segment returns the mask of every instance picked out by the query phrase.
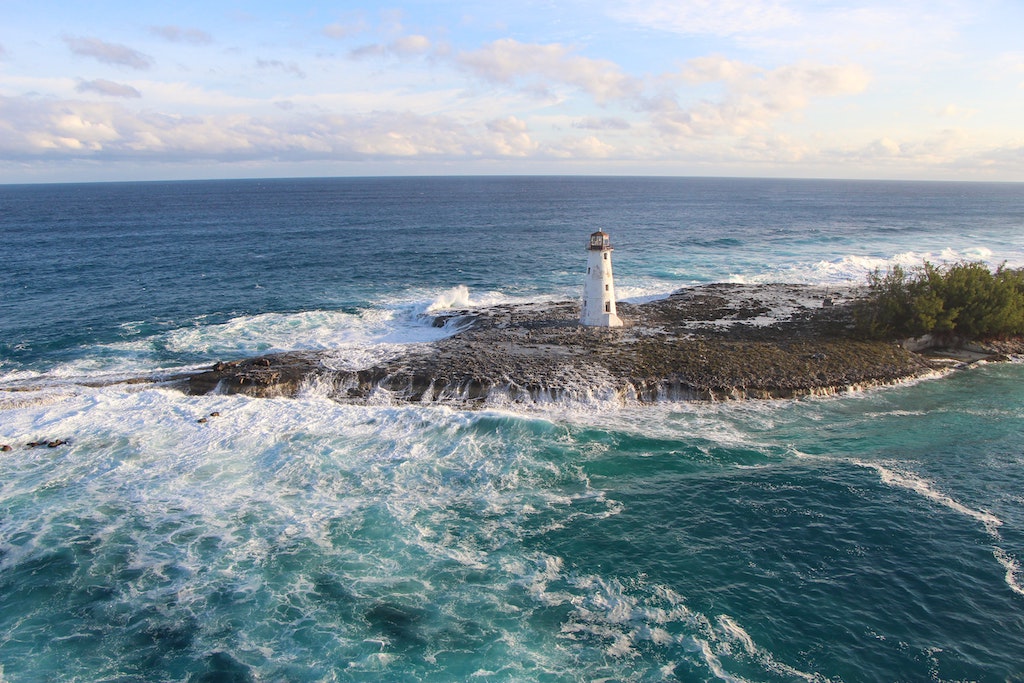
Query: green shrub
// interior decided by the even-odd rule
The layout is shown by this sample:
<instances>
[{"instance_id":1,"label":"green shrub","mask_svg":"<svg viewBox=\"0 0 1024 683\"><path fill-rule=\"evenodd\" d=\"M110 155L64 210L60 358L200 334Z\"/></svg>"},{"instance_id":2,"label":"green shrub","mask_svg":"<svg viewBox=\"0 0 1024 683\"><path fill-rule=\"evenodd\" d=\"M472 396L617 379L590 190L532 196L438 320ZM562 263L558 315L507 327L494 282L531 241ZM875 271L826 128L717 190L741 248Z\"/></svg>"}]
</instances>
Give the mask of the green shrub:
<instances>
[{"instance_id":1,"label":"green shrub","mask_svg":"<svg viewBox=\"0 0 1024 683\"><path fill-rule=\"evenodd\" d=\"M937 266L925 261L922 266L909 273L900 266L895 266L883 274L877 270L868 275L868 294L857 311L861 333L874 337L914 337L926 334L963 336L969 338L994 338L1024 335L1024 271L1001 266L993 272L982 262L961 262L946 266Z\"/></svg>"}]
</instances>

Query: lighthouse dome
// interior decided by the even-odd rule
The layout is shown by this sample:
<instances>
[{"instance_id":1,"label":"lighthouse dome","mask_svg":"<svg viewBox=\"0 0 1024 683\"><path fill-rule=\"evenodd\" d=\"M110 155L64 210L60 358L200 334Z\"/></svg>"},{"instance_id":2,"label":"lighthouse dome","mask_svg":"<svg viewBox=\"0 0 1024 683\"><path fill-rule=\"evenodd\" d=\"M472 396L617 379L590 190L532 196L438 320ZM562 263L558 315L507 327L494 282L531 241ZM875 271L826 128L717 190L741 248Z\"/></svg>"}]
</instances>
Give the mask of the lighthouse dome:
<instances>
[{"instance_id":1,"label":"lighthouse dome","mask_svg":"<svg viewBox=\"0 0 1024 683\"><path fill-rule=\"evenodd\" d=\"M610 243L610 238L608 234L602 231L598 231L590 234L589 248L595 250L606 249L611 248Z\"/></svg>"}]
</instances>

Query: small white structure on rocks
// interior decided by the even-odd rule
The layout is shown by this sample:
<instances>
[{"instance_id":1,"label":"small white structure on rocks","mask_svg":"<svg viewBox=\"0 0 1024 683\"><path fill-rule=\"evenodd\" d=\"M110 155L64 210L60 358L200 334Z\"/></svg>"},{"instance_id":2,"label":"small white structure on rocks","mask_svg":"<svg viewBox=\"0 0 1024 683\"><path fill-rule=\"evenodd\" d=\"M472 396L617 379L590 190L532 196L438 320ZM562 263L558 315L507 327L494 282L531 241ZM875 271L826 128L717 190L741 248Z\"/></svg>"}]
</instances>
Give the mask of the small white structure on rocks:
<instances>
[{"instance_id":1,"label":"small white structure on rocks","mask_svg":"<svg viewBox=\"0 0 1024 683\"><path fill-rule=\"evenodd\" d=\"M623 321L617 316L615 294L611 261L611 248L609 235L601 230L591 234L588 246L588 257L580 321L583 326L618 327L623 326Z\"/></svg>"}]
</instances>

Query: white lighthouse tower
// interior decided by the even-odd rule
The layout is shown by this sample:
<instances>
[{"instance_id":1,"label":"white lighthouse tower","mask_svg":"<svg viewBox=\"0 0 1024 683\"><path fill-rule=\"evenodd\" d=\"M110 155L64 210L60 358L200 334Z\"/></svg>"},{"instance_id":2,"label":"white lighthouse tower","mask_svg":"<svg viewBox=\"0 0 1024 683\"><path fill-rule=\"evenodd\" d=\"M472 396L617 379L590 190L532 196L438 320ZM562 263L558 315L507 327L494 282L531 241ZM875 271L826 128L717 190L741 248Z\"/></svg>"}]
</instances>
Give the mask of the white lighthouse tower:
<instances>
[{"instance_id":1,"label":"white lighthouse tower","mask_svg":"<svg viewBox=\"0 0 1024 683\"><path fill-rule=\"evenodd\" d=\"M616 312L616 303L611 261L612 248L608 234L602 231L591 233L588 248L588 257L581 314L581 324L586 326L619 327L624 324Z\"/></svg>"}]
</instances>

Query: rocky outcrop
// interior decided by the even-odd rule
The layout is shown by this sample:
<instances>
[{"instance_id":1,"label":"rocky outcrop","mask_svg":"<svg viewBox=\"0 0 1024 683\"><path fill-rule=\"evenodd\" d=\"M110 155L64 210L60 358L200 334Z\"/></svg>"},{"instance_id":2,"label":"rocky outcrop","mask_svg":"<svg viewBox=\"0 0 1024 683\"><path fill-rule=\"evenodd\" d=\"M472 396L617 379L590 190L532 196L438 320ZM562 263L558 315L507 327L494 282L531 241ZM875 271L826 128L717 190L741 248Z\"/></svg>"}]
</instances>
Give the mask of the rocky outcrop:
<instances>
[{"instance_id":1,"label":"rocky outcrop","mask_svg":"<svg viewBox=\"0 0 1024 683\"><path fill-rule=\"evenodd\" d=\"M308 352L292 352L234 361L216 363L209 370L185 377L189 393L198 394L222 393L227 394L241 393L259 397L293 396L299 389L303 381L319 368L319 354Z\"/></svg>"},{"instance_id":2,"label":"rocky outcrop","mask_svg":"<svg viewBox=\"0 0 1024 683\"><path fill-rule=\"evenodd\" d=\"M619 314L627 321L624 328L605 329L580 327L576 302L497 306L485 309L447 312L433 321L440 326L456 320L464 327L454 335L429 345L411 345L404 354L373 367L338 369L337 359L326 353L294 352L220 363L186 378L182 388L191 393L242 393L259 397L294 396L311 385L341 401L388 400L477 404L493 400L516 402L607 397L645 402L668 398L678 400L719 400L743 398L784 398L841 392L853 388L892 383L935 371L941 364L892 342L858 340L851 336L853 290L839 291L792 285L741 285L719 284L683 290L667 298L642 304L619 304Z\"/></svg>"}]
</instances>

